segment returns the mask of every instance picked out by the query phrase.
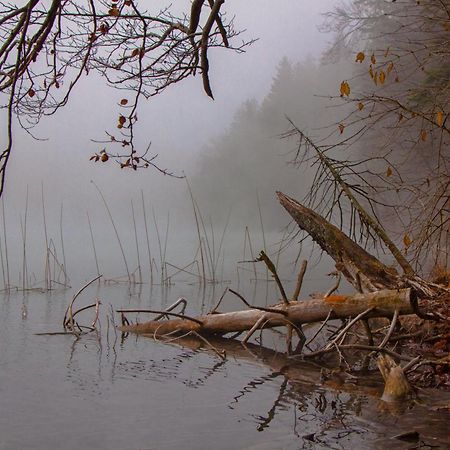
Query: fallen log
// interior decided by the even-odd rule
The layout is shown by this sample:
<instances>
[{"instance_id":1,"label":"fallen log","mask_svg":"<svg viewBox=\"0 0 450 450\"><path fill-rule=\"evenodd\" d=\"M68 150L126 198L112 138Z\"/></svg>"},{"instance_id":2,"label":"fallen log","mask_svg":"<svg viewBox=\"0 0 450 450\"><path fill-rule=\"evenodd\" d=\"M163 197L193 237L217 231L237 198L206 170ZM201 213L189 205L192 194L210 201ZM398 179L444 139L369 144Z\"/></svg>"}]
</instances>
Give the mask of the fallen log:
<instances>
[{"instance_id":1,"label":"fallen log","mask_svg":"<svg viewBox=\"0 0 450 450\"><path fill-rule=\"evenodd\" d=\"M281 204L292 217L301 229L307 232L318 245L335 261L337 270L342 273L350 283L359 291L375 291L381 289L393 289L401 286L401 279L397 271L393 268L386 266L356 243L335 226L314 211L304 206L281 192L276 193Z\"/></svg>"},{"instance_id":2,"label":"fallen log","mask_svg":"<svg viewBox=\"0 0 450 450\"><path fill-rule=\"evenodd\" d=\"M294 326L328 320L354 318L364 313L364 318L383 317L392 318L397 310L399 314L411 314L414 310L415 297L410 288L395 290L383 290L364 294L346 295L333 295L322 298L288 302L288 305L281 303L264 310L253 308L246 310L224 313L209 314L193 318L179 318L163 321L153 320L148 322L124 325L118 329L124 332L128 332L161 336L170 333L179 333L196 332L201 334L222 336L228 333L234 333L254 329L270 328L289 325Z\"/></svg>"}]
</instances>

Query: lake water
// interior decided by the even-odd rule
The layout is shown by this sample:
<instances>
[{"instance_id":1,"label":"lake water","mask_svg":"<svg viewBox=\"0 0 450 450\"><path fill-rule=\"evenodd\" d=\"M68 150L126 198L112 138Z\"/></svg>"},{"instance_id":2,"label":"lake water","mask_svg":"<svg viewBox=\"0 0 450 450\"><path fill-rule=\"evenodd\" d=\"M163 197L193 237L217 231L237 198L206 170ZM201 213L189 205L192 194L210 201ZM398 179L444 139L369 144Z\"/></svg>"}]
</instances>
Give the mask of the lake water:
<instances>
[{"instance_id":1,"label":"lake water","mask_svg":"<svg viewBox=\"0 0 450 450\"><path fill-rule=\"evenodd\" d=\"M13 293L0 299L0 449L212 449L355 449L418 448L417 443L403 442L391 437L404 431L420 431L420 441L435 448L450 448L447 432L449 414L436 409L448 400L440 393L427 393L425 403L405 405L404 411L387 411L377 397L383 388L378 376L368 378L367 388L350 383L324 382L319 367L286 359L282 342L276 333L264 332L263 347L253 346L247 351L237 342L226 347L227 357L224 361L205 345L201 347L192 341L165 343L131 335L124 339L107 325L110 308L163 308L182 295L188 299L190 314L207 311L221 295L224 286L208 287L205 293L198 285L179 283L169 289L143 287L141 293L131 292L127 286L90 286L77 301L78 306L91 303L94 296L102 300L99 331L76 339L70 335L40 336L35 333L62 331L61 321L73 291ZM252 302L264 304L276 297L273 284L249 285L241 290ZM227 295L223 309L243 308L238 302ZM86 313L85 324L91 320L91 311Z\"/></svg>"}]
</instances>

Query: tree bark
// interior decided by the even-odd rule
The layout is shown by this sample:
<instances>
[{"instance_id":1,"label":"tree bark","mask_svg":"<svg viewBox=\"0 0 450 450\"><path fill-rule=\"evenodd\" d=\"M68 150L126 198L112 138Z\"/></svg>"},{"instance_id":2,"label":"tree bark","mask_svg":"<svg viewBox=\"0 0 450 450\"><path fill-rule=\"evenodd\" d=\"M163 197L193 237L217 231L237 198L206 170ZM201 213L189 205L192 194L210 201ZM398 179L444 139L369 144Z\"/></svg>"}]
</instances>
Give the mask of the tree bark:
<instances>
[{"instance_id":1,"label":"tree bark","mask_svg":"<svg viewBox=\"0 0 450 450\"><path fill-rule=\"evenodd\" d=\"M321 216L283 193L277 192L280 203L286 209L302 230L306 231L319 246L335 261L337 270L343 273L346 278L358 291L362 290L372 292L381 289L393 289L399 287L401 283L400 277L394 268L388 267L353 241L335 226L330 223Z\"/></svg>"},{"instance_id":2,"label":"tree bark","mask_svg":"<svg viewBox=\"0 0 450 450\"><path fill-rule=\"evenodd\" d=\"M132 324L120 327L120 331L146 334L163 335L174 332L183 333L194 331L206 335L216 335L221 336L228 333L242 332L251 329L259 322L258 328L269 328L288 325L297 325L336 319L353 318L370 309L364 318L379 317L391 318L397 309L400 314L412 314L414 298L410 289L401 289L399 290L383 290L371 293L351 295L332 295L326 298L298 301L292 301L287 305L280 303L270 308L270 312L259 309L251 309L233 312L203 315L193 319L181 318L164 321L153 321L137 324Z\"/></svg>"}]
</instances>

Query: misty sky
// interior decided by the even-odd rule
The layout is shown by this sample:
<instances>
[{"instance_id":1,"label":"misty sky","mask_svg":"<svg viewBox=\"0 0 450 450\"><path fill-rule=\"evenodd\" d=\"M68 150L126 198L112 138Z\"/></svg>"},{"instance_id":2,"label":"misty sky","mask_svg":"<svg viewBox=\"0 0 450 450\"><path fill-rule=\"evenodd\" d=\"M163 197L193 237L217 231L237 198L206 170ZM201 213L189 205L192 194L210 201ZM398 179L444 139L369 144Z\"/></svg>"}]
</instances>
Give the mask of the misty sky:
<instances>
[{"instance_id":1,"label":"misty sky","mask_svg":"<svg viewBox=\"0 0 450 450\"><path fill-rule=\"evenodd\" d=\"M248 30L241 37L246 39L260 38L244 55L221 49L212 49L211 54L211 82L215 97L214 102L204 94L200 77L189 79L170 88L161 95L141 104L137 130L143 147L150 140L154 152L160 154L161 163L176 170L188 170L192 157L210 137L217 135L228 126L233 114L242 102L248 98L261 99L268 92L276 66L282 57L286 56L295 61L300 60L309 55L319 56L330 37L318 32L317 26L322 20L320 14L330 9L336 1L326 0L315 2L286 0L275 2L256 0L243 2L230 0L223 5L228 16L235 16L236 28ZM54 178L55 189L67 192L64 196L74 194L86 180L98 177L99 182L107 184L109 179L122 184L125 190L131 184L141 184L147 178L155 178L157 174L151 171L131 177L125 175L111 164L107 167L89 163L88 157L102 146L91 143L89 139L103 139L105 129L114 129L119 109L115 104L124 95L104 87L103 80L92 77L82 81L67 107L55 116L44 120L33 132L39 137L48 138L47 142L36 142L19 132L9 169L6 193L9 196L23 189L24 183L32 184L42 178L47 182ZM26 172L26 177L17 175Z\"/></svg>"},{"instance_id":2,"label":"misty sky","mask_svg":"<svg viewBox=\"0 0 450 450\"><path fill-rule=\"evenodd\" d=\"M95 180L110 202L113 213L123 218L123 228L129 227L130 201L133 197L136 203L142 188L147 199L163 217L186 195L186 183L161 175L153 170L132 171L120 169L112 163L104 164L90 162L89 157L103 145L93 143L91 139L104 139L104 130L114 130L120 109L118 103L124 95L106 87L102 79L90 75L79 83L68 105L54 116L45 119L33 131L36 137L48 139L37 142L16 127L16 139L7 174L5 194L10 232L20 237L20 219L23 215L27 185L29 190L29 216L42 228L41 183L44 182L49 226L57 229L60 207L64 203L65 220L72 225L66 234L79 236L82 228L85 237L87 232L86 213L88 209L94 223L110 231L103 205L90 180ZM139 120L136 129L139 144L144 147L151 140L153 153L158 153L160 165L179 172L194 173L197 159L204 145L229 127L234 113L244 101L250 98L261 100L268 92L277 66L284 55L295 62L311 56L318 58L332 37L319 32L317 27L322 21L321 14L331 9L337 0L306 1L282 0L275 2L267 0L228 0L223 7L229 17L235 16L235 29L247 29L239 39L260 38L243 55L224 49L211 49L210 54L210 75L215 102L204 94L200 76L171 87L160 95L142 103L138 112Z\"/></svg>"}]
</instances>

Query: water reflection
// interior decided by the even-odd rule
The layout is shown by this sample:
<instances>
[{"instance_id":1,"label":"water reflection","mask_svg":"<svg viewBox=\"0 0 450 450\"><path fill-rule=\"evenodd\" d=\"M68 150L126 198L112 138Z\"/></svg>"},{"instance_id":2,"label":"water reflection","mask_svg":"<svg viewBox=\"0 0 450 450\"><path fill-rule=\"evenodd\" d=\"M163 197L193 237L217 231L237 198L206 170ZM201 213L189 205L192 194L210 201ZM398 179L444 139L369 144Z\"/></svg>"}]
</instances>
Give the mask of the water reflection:
<instances>
[{"instance_id":1,"label":"water reflection","mask_svg":"<svg viewBox=\"0 0 450 450\"><path fill-rule=\"evenodd\" d=\"M181 295L191 299L188 315L210 310L222 294L224 286L209 286L204 290L192 285L173 286L169 289L157 287L130 292L126 286L96 286L91 287L79 303L90 304L93 297L100 297L103 307L99 330L77 339L73 336L34 336L36 332L58 331L71 296L71 292L12 294L0 301L0 395L9 412L0 416L0 448L107 448L111 449L170 448L216 448L275 448L292 449L407 448L402 441L390 439L394 435L414 429L420 432L420 442L444 447L450 443L446 438L448 414L432 410L426 405L411 404L395 416L379 409L380 379L368 376L362 385L312 362L300 362L275 350L276 345L265 346L249 343L245 348L239 341L220 339L210 342L216 347L226 349L228 359L222 360L202 341L192 337L167 343L131 335L124 339L114 326L116 318L111 311L123 307L163 309ZM265 288L253 295L253 286L244 294L249 301L260 304L273 297L273 291L266 297ZM231 297L221 304L220 309L234 309L242 306ZM269 333L263 341L277 344L279 338Z\"/></svg>"}]
</instances>

